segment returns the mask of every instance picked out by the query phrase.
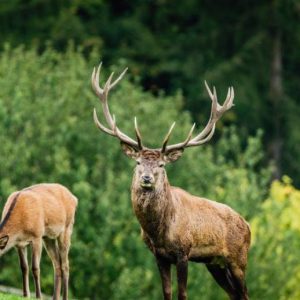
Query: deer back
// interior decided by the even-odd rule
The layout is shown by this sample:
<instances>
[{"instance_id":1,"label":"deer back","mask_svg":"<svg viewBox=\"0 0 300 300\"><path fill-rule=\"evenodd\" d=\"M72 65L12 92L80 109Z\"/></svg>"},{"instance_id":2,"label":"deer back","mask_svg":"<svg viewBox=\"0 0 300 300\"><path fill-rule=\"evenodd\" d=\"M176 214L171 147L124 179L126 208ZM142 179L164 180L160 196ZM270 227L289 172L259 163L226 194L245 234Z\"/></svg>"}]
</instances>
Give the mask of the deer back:
<instances>
[{"instance_id":1,"label":"deer back","mask_svg":"<svg viewBox=\"0 0 300 300\"><path fill-rule=\"evenodd\" d=\"M27 235L40 236L47 233L47 229L49 226L53 228L67 225L74 222L74 216L77 204L77 199L68 189L61 185L57 184L41 184L32 186L21 191L12 193L9 197L3 209L2 218L0 228L2 234L7 234L12 235L21 232Z\"/></svg>"}]
</instances>

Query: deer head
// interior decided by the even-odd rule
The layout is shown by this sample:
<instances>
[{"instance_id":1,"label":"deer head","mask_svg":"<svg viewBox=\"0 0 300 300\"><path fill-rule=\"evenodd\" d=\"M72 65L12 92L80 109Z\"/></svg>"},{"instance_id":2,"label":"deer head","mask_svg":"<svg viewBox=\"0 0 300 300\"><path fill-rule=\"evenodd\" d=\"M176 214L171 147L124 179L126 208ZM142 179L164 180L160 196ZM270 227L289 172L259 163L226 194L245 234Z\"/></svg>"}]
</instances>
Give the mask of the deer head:
<instances>
[{"instance_id":1,"label":"deer head","mask_svg":"<svg viewBox=\"0 0 300 300\"><path fill-rule=\"evenodd\" d=\"M171 126L164 139L161 148L151 149L143 145L142 138L137 122L137 118L134 118L134 123L136 138L135 140L124 133L117 127L115 116L111 114L108 105L108 92L122 79L126 72L127 68L122 72L116 80L112 82L113 74L112 72L102 89L99 85L99 80L101 68L101 63L98 68L94 68L91 79L93 89L100 100L102 107L105 119L109 127L104 126L99 120L95 108L93 115L96 126L102 131L119 139L124 153L129 157L137 161L137 165L135 171L134 182L143 189L148 190L153 190L159 188L163 183L166 176L164 167L166 163L174 162L180 158L185 148L202 145L211 139L215 131L216 122L220 119L223 114L233 106L234 92L233 87L229 87L226 99L222 106L218 103L216 90L214 86L212 92L205 80L205 85L212 102L210 117L204 129L194 137L192 137L195 125L193 125L184 141L173 145L168 145L169 139L175 125L175 121Z\"/></svg>"}]
</instances>

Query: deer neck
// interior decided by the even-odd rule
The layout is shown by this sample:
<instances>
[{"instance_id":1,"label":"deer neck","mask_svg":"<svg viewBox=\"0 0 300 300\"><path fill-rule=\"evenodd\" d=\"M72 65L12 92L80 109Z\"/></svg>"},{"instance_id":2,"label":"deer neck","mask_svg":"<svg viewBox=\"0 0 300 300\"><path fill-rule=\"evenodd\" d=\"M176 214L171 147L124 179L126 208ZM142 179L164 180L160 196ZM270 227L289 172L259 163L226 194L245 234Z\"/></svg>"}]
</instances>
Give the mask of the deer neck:
<instances>
[{"instance_id":1,"label":"deer neck","mask_svg":"<svg viewBox=\"0 0 300 300\"><path fill-rule=\"evenodd\" d=\"M166 177L164 181L157 189L149 191L143 189L138 185L133 182L132 189L132 201L134 210L142 228L153 241L158 242L163 239L168 230L168 225L174 213L174 208L172 199L172 195L169 182Z\"/></svg>"}]
</instances>

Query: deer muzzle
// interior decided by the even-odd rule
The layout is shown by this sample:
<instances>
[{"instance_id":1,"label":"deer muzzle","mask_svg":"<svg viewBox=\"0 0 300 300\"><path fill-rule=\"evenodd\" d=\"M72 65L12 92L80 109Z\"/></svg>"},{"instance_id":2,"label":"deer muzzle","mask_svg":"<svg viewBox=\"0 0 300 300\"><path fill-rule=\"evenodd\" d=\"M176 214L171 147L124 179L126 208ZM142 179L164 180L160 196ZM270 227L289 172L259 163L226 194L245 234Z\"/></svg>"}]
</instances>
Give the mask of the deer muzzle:
<instances>
[{"instance_id":1,"label":"deer muzzle","mask_svg":"<svg viewBox=\"0 0 300 300\"><path fill-rule=\"evenodd\" d=\"M145 174L141 176L140 186L145 189L153 189L154 187L154 177L150 175L146 174Z\"/></svg>"}]
</instances>

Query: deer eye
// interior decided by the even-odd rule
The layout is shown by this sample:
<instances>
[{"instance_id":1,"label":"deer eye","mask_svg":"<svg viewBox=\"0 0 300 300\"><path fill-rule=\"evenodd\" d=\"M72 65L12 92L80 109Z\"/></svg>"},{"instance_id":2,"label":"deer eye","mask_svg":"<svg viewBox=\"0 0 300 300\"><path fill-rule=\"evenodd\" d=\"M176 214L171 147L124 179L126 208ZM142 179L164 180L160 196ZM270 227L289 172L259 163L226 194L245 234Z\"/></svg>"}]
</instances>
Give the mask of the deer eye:
<instances>
[{"instance_id":1,"label":"deer eye","mask_svg":"<svg viewBox=\"0 0 300 300\"><path fill-rule=\"evenodd\" d=\"M166 165L162 162L160 163L159 164L160 169L161 168L165 166Z\"/></svg>"},{"instance_id":2,"label":"deer eye","mask_svg":"<svg viewBox=\"0 0 300 300\"><path fill-rule=\"evenodd\" d=\"M141 164L140 161L136 161L137 165L140 165Z\"/></svg>"}]
</instances>

